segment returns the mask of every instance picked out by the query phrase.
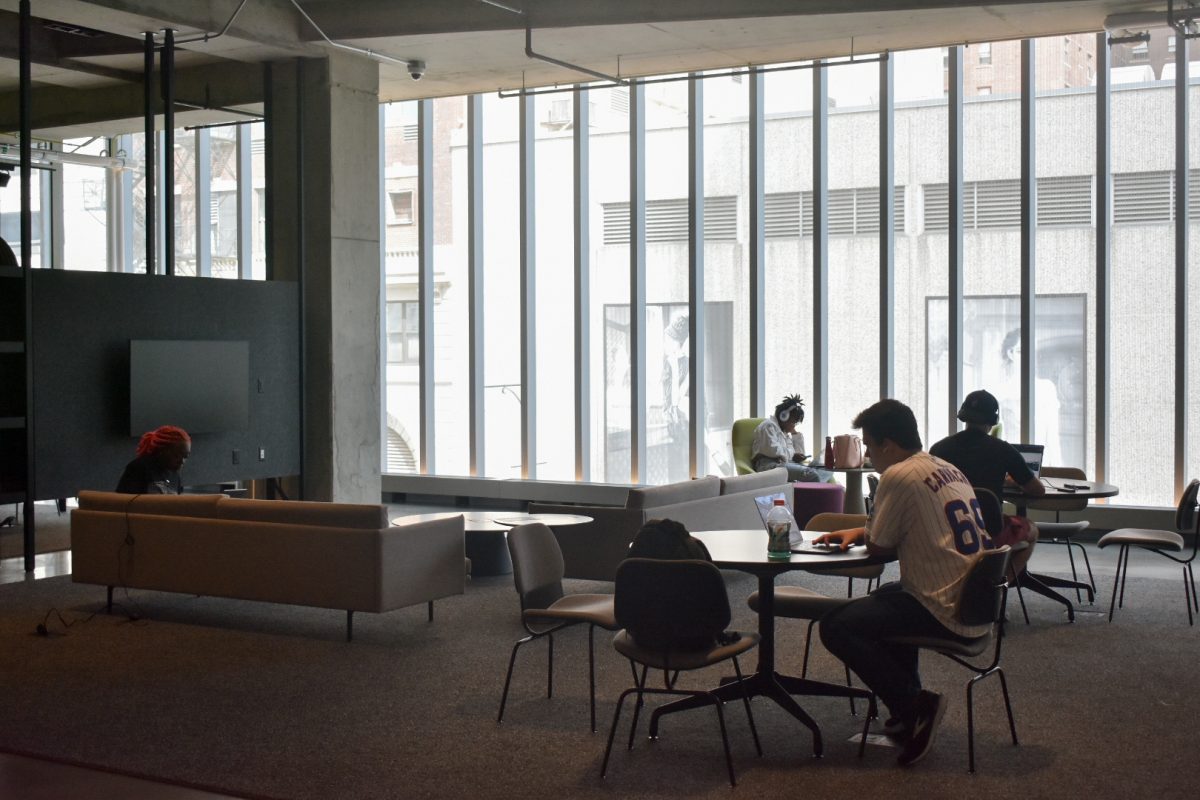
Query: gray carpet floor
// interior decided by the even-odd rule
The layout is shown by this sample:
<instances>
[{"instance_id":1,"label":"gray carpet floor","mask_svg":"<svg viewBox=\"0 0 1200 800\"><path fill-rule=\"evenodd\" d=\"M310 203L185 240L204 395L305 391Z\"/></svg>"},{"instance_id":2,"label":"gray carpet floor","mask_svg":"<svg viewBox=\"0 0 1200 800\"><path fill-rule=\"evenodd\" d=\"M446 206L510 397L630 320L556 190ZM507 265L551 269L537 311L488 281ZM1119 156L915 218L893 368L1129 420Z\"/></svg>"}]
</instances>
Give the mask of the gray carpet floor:
<instances>
[{"instance_id":1,"label":"gray carpet floor","mask_svg":"<svg viewBox=\"0 0 1200 800\"><path fill-rule=\"evenodd\" d=\"M640 736L632 752L616 748L606 781L598 778L605 737L617 696L629 683L629 668L597 634L599 734L588 732L585 629L557 636L555 698L545 699L545 642L523 647L504 724L494 721L510 646L521 633L511 576L476 579L464 595L437 602L435 622L426 623L424 606L356 618L354 643L343 642L343 612L140 591L118 598L137 621L101 613L104 589L74 584L66 577L0 586L0 748L238 793L271 798L646 797L729 797L715 715L706 708L665 719L657 742ZM1004 653L1022 745L1011 746L995 679L977 691L978 774L966 773L965 670L937 656L922 657L927 686L951 697L936 750L915 769L898 769L891 749L871 746L862 761L848 739L861 725L842 700L803 700L826 734L826 756L814 760L808 731L765 700L754 704L766 755L756 758L740 704L726 708L741 797L1193 797L1194 725L1200 713L1193 671L1200 660L1200 631L1186 625L1180 580L1132 579L1115 624L1092 612L1068 626L1058 606L1028 597L1032 625L1025 626L1014 606ZM804 624L784 621L779 626L780 667L798 673ZM743 600L754 587L749 577L727 572L736 626L751 630L756 622ZM818 644L810 676L837 680L842 670ZM32 631L52 608L77 621L67 629L51 613L49 638ZM842 593L844 580L788 576L815 588ZM711 685L722 673L713 670L684 678L685 686ZM568 591L611 590L611 585L568 581ZM1106 586L1096 607L1107 609Z\"/></svg>"}]
</instances>

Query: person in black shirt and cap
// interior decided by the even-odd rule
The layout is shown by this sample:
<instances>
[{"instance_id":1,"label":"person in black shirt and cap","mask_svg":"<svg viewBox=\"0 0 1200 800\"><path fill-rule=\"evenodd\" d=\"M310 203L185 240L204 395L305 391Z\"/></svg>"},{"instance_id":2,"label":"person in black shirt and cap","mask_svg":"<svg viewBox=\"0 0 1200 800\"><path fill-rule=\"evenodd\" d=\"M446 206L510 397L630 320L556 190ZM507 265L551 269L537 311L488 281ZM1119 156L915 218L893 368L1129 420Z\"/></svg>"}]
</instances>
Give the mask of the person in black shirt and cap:
<instances>
[{"instance_id":1,"label":"person in black shirt and cap","mask_svg":"<svg viewBox=\"0 0 1200 800\"><path fill-rule=\"evenodd\" d=\"M1006 441L992 436L988 433L999 420L999 403L993 395L985 390L978 390L967 394L957 414L958 419L966 424L963 431L940 440L929 449L931 454L952 464L962 472L973 486L988 489L1001 499L1005 481L1010 481L1031 498L1045 495L1045 487L1029 468L1021 454ZM1020 574L1029 558L1037 538L1037 529L1027 518L1003 514L1001 519L985 519L989 531L999 531L991 537L995 546L1012 545L1024 541L1031 547L1013 552L1012 574Z\"/></svg>"}]
</instances>

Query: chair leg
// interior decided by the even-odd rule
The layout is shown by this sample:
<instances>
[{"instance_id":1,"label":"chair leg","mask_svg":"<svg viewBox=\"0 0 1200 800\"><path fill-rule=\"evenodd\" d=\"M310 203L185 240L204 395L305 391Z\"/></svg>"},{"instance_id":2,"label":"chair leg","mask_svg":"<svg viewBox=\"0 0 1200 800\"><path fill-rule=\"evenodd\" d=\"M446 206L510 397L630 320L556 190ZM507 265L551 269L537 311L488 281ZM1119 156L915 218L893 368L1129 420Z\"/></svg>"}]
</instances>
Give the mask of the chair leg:
<instances>
[{"instance_id":1,"label":"chair leg","mask_svg":"<svg viewBox=\"0 0 1200 800\"><path fill-rule=\"evenodd\" d=\"M852 681L850 671L848 666L844 665L846 684L848 688L852 687ZM852 716L857 716L856 708L853 695L848 697L850 708L850 712Z\"/></svg>"},{"instance_id":2,"label":"chair leg","mask_svg":"<svg viewBox=\"0 0 1200 800\"><path fill-rule=\"evenodd\" d=\"M877 711L875 705L875 697L872 693L869 703L868 713L864 716L864 726L860 738L860 742L858 756L861 760L865 753L865 747L870 730L870 725L872 720L877 717Z\"/></svg>"},{"instance_id":3,"label":"chair leg","mask_svg":"<svg viewBox=\"0 0 1200 800\"><path fill-rule=\"evenodd\" d=\"M548 643L548 660L547 683L547 699L552 697L553 684L554 642L552 633L547 635Z\"/></svg>"},{"instance_id":4,"label":"chair leg","mask_svg":"<svg viewBox=\"0 0 1200 800\"><path fill-rule=\"evenodd\" d=\"M631 725L627 749L632 750L634 742L641 709L644 702L644 698L643 694L647 677L647 669L644 664L640 678L637 682L637 695L632 723Z\"/></svg>"},{"instance_id":5,"label":"chair leg","mask_svg":"<svg viewBox=\"0 0 1200 800\"><path fill-rule=\"evenodd\" d=\"M1192 606L1200 613L1200 600L1196 600L1196 574L1192 567L1192 563L1188 562L1188 581L1192 586Z\"/></svg>"},{"instance_id":6,"label":"chair leg","mask_svg":"<svg viewBox=\"0 0 1200 800\"><path fill-rule=\"evenodd\" d=\"M738 660L735 656L732 660L735 671L735 675L742 690L742 696L753 738L758 756L761 757L763 753L750 705L749 696L747 692Z\"/></svg>"},{"instance_id":7,"label":"chair leg","mask_svg":"<svg viewBox=\"0 0 1200 800\"><path fill-rule=\"evenodd\" d=\"M801 678L806 678L813 628L817 620L814 619L809 621L806 637L805 646L803 654Z\"/></svg>"},{"instance_id":8,"label":"chair leg","mask_svg":"<svg viewBox=\"0 0 1200 800\"><path fill-rule=\"evenodd\" d=\"M1128 569L1128 564L1130 555L1128 545L1125 546L1125 557L1124 564L1122 568L1122 573L1120 593L1118 601L1118 607L1123 608L1123 599L1127 581Z\"/></svg>"},{"instance_id":9,"label":"chair leg","mask_svg":"<svg viewBox=\"0 0 1200 800\"><path fill-rule=\"evenodd\" d=\"M1072 580L1078 582L1076 567L1071 545L1072 543L1068 536L1065 540L1067 547L1067 551L1072 573ZM1082 603L1082 596L1078 585L1075 589L1077 597L1077 603Z\"/></svg>"},{"instance_id":10,"label":"chair leg","mask_svg":"<svg viewBox=\"0 0 1200 800\"><path fill-rule=\"evenodd\" d=\"M595 626L590 624L588 627L589 632L588 636L589 640L588 645L589 667L589 690L590 710L591 732L596 733L595 679L594 672L594 634Z\"/></svg>"},{"instance_id":11,"label":"chair leg","mask_svg":"<svg viewBox=\"0 0 1200 800\"><path fill-rule=\"evenodd\" d=\"M974 751L974 729L973 725L974 721L973 708L973 689L976 681L981 677L977 675L968 682L966 693L967 700L968 742L969 766L969 772L973 774L975 770Z\"/></svg>"},{"instance_id":12,"label":"chair leg","mask_svg":"<svg viewBox=\"0 0 1200 800\"><path fill-rule=\"evenodd\" d=\"M434 615L434 605L432 600L428 602L428 621L433 623Z\"/></svg>"},{"instance_id":13,"label":"chair leg","mask_svg":"<svg viewBox=\"0 0 1200 800\"><path fill-rule=\"evenodd\" d=\"M620 696L616 707L608 739L602 766L601 779L605 777L616 729L618 724L622 706L629 694L640 691L637 687L625 690ZM636 676L636 667L634 671Z\"/></svg>"},{"instance_id":14,"label":"chair leg","mask_svg":"<svg viewBox=\"0 0 1200 800\"><path fill-rule=\"evenodd\" d=\"M1090 560L1085 546L1081 543L1068 539L1068 547L1074 546L1078 548L1083 556L1089 579L1089 584L1092 588L1094 594L1096 587L1094 576L1090 564Z\"/></svg>"},{"instance_id":15,"label":"chair leg","mask_svg":"<svg viewBox=\"0 0 1200 800\"><path fill-rule=\"evenodd\" d=\"M1120 582L1122 562L1126 555L1128 545L1122 545L1118 551L1118 560L1114 577L1114 583L1110 602L1109 623L1113 618L1118 593L1118 589Z\"/></svg>"},{"instance_id":16,"label":"chair leg","mask_svg":"<svg viewBox=\"0 0 1200 800\"><path fill-rule=\"evenodd\" d=\"M1183 578L1185 593L1185 604L1187 609L1189 621L1189 626L1193 626L1193 619L1192 600L1190 596L1190 587L1188 577L1188 573L1187 564L1182 568L1183 574Z\"/></svg>"},{"instance_id":17,"label":"chair leg","mask_svg":"<svg viewBox=\"0 0 1200 800\"><path fill-rule=\"evenodd\" d=\"M710 693L710 697L716 709L720 728L727 767L731 787L736 786L736 781L733 767L731 754L723 712L722 702Z\"/></svg>"},{"instance_id":18,"label":"chair leg","mask_svg":"<svg viewBox=\"0 0 1200 800\"><path fill-rule=\"evenodd\" d=\"M520 646L534 639L534 635L530 635L518 640L514 645L510 655L510 659L506 675L497 722L498 724L502 722L504 712L512 675L518 650Z\"/></svg>"},{"instance_id":19,"label":"chair leg","mask_svg":"<svg viewBox=\"0 0 1200 800\"><path fill-rule=\"evenodd\" d=\"M1023 596L1022 588L1018 578L1015 585L1016 585L1018 595L1024 619L1026 624L1029 625L1030 623L1025 602Z\"/></svg>"},{"instance_id":20,"label":"chair leg","mask_svg":"<svg viewBox=\"0 0 1200 800\"><path fill-rule=\"evenodd\" d=\"M1019 744L1008 690L1007 686L1006 677L1002 669L997 668L996 672L998 675L1001 683L1003 698L1005 703L1010 729L1012 739L1014 746Z\"/></svg>"}]
</instances>

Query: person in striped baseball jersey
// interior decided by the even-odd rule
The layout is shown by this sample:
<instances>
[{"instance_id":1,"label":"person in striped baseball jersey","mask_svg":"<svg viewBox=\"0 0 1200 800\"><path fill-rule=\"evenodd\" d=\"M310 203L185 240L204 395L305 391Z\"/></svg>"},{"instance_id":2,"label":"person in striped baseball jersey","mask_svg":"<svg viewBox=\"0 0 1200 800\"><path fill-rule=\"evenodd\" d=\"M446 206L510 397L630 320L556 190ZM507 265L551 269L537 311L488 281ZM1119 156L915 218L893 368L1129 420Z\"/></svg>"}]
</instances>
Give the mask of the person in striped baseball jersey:
<instances>
[{"instance_id":1,"label":"person in striped baseball jersey","mask_svg":"<svg viewBox=\"0 0 1200 800\"><path fill-rule=\"evenodd\" d=\"M976 637L985 634L988 626L967 626L957 620L955 608L968 574L981 552L992 547L971 484L957 467L924 452L913 411L898 400L885 399L863 410L853 422L853 428L862 430L868 456L880 476L872 513L865 527L821 535L816 541L839 542L843 549L864 541L870 554L898 559L902 578L828 613L820 622L820 636L827 649L853 669L887 706L891 716L884 730L905 742L898 759L901 765L913 765L928 753L945 707L945 697L922 689L916 647L884 643L889 637L908 636Z\"/></svg>"}]
</instances>

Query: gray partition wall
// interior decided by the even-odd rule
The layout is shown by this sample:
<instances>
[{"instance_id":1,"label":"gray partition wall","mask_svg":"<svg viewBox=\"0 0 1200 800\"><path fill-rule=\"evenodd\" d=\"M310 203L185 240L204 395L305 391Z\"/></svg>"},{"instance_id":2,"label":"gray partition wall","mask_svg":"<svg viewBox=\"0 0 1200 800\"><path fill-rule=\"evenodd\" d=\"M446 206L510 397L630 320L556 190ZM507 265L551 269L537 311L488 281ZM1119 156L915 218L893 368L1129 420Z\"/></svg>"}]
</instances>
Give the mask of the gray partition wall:
<instances>
[{"instance_id":1,"label":"gray partition wall","mask_svg":"<svg viewBox=\"0 0 1200 800\"><path fill-rule=\"evenodd\" d=\"M184 483L192 485L293 475L300 473L298 300L297 285L291 282L259 282L130 274L33 270L33 325L35 476L36 499L73 496L83 489L113 489L126 462L133 458L137 440L130 432L130 339L219 340L246 341L249 345L249 414L246 429L194 434L192 456L183 470Z\"/></svg>"}]
</instances>

